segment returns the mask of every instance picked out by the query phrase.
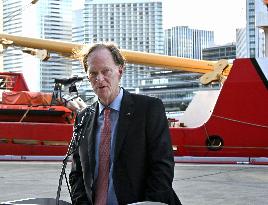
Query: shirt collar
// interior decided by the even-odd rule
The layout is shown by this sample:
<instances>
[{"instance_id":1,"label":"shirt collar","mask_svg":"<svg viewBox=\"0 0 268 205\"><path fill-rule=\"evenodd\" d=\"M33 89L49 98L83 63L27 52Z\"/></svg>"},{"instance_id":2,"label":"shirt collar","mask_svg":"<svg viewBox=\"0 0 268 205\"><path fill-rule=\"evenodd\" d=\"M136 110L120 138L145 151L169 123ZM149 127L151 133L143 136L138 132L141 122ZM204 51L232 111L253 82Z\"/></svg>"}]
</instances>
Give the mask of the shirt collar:
<instances>
[{"instance_id":1,"label":"shirt collar","mask_svg":"<svg viewBox=\"0 0 268 205\"><path fill-rule=\"evenodd\" d=\"M123 95L123 90L124 89L120 88L120 91L116 98L114 100L108 107L119 112L120 110L121 103ZM99 111L99 115L101 114L103 110L106 106L103 105L100 101L99 99L98 101Z\"/></svg>"}]
</instances>

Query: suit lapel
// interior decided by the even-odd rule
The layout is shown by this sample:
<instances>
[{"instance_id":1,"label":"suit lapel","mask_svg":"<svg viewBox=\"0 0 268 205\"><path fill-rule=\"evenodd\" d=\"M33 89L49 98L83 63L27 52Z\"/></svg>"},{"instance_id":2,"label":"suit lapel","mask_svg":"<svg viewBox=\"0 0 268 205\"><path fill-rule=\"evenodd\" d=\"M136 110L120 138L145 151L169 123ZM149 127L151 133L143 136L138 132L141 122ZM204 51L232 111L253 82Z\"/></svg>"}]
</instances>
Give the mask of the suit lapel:
<instances>
[{"instance_id":1,"label":"suit lapel","mask_svg":"<svg viewBox=\"0 0 268 205\"><path fill-rule=\"evenodd\" d=\"M117 160L125 138L127 136L127 132L130 124L133 117L134 107L134 103L131 97L130 93L124 90L124 94L122 99L119 117L118 124L118 128L115 145L115 154L114 158L115 162Z\"/></svg>"},{"instance_id":2,"label":"suit lapel","mask_svg":"<svg viewBox=\"0 0 268 205\"><path fill-rule=\"evenodd\" d=\"M81 148L80 150L82 151L81 156L81 160L87 165L86 167L90 168L90 172L93 174L94 174L95 164L95 145L95 138L96 122L98 115L98 107L96 102L96 105L93 105L95 112L89 116L86 116L90 118L90 119L85 128L85 138L82 144L81 143Z\"/></svg>"},{"instance_id":3,"label":"suit lapel","mask_svg":"<svg viewBox=\"0 0 268 205\"><path fill-rule=\"evenodd\" d=\"M95 138L96 132L95 133L96 129L97 121L99 111L98 110L98 103L97 103L93 106L95 107L95 111L92 117L93 120L90 121L88 128L88 133L89 131L88 138L88 156L89 162L92 168L92 170L91 170L94 177L95 163L96 165L95 156L95 142L96 136Z\"/></svg>"}]
</instances>

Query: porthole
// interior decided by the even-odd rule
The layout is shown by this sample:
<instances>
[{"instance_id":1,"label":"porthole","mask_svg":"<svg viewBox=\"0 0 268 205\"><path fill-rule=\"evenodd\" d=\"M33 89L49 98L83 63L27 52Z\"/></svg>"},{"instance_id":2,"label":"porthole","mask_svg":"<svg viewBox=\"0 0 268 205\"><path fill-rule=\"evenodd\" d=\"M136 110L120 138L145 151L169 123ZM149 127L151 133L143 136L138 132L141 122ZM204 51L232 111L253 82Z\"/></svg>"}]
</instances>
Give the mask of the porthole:
<instances>
[{"instance_id":1,"label":"porthole","mask_svg":"<svg viewBox=\"0 0 268 205\"><path fill-rule=\"evenodd\" d=\"M206 145L208 149L208 150L215 151L221 150L224 146L224 142L222 138L220 136L216 135L210 135L212 136L208 136L206 140Z\"/></svg>"}]
</instances>

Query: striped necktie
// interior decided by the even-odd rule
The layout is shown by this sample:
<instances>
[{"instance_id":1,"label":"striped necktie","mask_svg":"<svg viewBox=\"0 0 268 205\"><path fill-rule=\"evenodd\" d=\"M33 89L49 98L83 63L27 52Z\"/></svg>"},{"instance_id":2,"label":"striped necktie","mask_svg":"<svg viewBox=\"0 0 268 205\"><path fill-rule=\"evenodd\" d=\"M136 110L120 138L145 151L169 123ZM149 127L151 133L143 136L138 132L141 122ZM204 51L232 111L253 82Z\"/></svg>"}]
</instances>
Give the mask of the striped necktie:
<instances>
[{"instance_id":1,"label":"striped necktie","mask_svg":"<svg viewBox=\"0 0 268 205\"><path fill-rule=\"evenodd\" d=\"M98 175L96 183L95 197L95 201L94 205L105 205L107 204L108 184L109 175L110 163L110 149L111 133L110 108L105 108L104 111L104 120L103 125L101 131L101 135L99 149L99 160Z\"/></svg>"}]
</instances>

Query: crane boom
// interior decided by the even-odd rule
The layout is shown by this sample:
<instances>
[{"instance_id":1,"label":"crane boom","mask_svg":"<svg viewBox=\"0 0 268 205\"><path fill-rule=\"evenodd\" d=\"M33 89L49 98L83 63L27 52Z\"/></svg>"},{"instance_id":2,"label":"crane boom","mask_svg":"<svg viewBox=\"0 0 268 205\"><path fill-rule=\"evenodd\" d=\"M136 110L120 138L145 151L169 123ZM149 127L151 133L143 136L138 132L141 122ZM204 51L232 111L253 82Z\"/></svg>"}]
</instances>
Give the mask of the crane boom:
<instances>
[{"instance_id":1,"label":"crane boom","mask_svg":"<svg viewBox=\"0 0 268 205\"><path fill-rule=\"evenodd\" d=\"M121 51L128 63L145 65L154 67L158 67L175 70L180 70L192 72L203 73L207 73L213 71L216 63L215 61L208 61L191 59L165 55L148 53L144 52L121 49ZM0 40L3 46L14 46L30 48L37 49L44 49L49 52L53 52L58 53L64 56L72 57L75 51L82 49L85 45L77 43L73 43L62 41L45 39L25 37L15 35L0 33ZM232 65L228 65L223 74L227 76Z\"/></svg>"}]
</instances>

